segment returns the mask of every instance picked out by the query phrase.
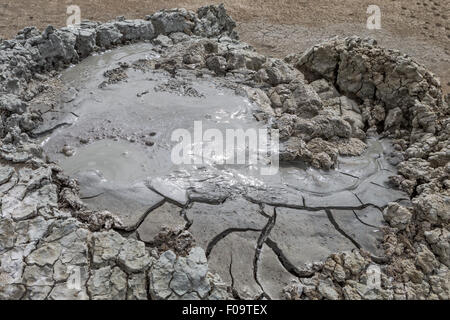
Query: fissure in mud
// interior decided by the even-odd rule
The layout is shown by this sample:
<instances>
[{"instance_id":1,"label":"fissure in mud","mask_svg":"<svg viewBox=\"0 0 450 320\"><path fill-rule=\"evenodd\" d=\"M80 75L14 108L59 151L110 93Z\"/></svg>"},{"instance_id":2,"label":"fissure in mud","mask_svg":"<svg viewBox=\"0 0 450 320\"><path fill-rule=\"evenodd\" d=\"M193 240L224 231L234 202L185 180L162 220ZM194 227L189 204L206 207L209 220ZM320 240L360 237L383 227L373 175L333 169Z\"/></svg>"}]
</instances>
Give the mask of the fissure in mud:
<instances>
[{"instance_id":1,"label":"fissure in mud","mask_svg":"<svg viewBox=\"0 0 450 320\"><path fill-rule=\"evenodd\" d=\"M1 214L0 219L0 299L256 299L448 299L449 293L449 165L449 108L436 77L405 55L378 47L373 40L356 38L334 39L282 60L259 55L252 47L238 40L234 23L222 6L207 6L193 12L182 9L160 11L144 20L116 20L103 24L88 22L69 28L47 28L42 34L32 27L0 45L1 168L0 173ZM232 159L254 157L258 161L234 163L222 150L230 141L220 141L228 131L248 133L232 149ZM174 161L173 155L179 141L173 134L183 129L184 155L193 162ZM199 122L206 141L186 140ZM260 168L277 168L269 175ZM371 282L374 269L379 281Z\"/></svg>"}]
</instances>

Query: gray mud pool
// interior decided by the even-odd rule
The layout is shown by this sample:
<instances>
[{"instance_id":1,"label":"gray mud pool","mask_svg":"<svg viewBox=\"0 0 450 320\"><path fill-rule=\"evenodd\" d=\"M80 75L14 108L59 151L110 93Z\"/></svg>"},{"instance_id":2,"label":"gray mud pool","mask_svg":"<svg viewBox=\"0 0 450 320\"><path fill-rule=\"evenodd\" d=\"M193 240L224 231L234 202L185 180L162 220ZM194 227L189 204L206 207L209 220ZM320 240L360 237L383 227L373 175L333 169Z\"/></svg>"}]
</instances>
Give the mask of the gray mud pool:
<instances>
[{"instance_id":1,"label":"gray mud pool","mask_svg":"<svg viewBox=\"0 0 450 320\"><path fill-rule=\"evenodd\" d=\"M175 144L170 135L177 129L186 129L193 133L194 121L202 121L203 129L264 129L266 124L256 120L253 114L259 107L225 84L225 80L207 74L200 76L196 70L179 70L176 74L144 67L159 55L151 44L142 43L117 49L87 58L81 63L64 71L61 76L65 91L55 108L43 114L45 122L35 133L42 138L42 145L51 160L56 162L72 177L78 180L83 201L92 209L110 211L122 220L124 230L150 244L163 226L189 229L197 243L206 251L211 271L219 274L225 282L233 282L241 296L253 296L266 292L276 298L291 278L308 272L307 262L322 260L334 252L363 248L375 256L380 255L381 228L383 224L382 210L389 202L407 199L407 195L388 186L388 177L395 174L395 168L385 160L385 152L390 149L389 141L372 139L367 142L368 148L362 156L340 158L336 168L329 171L318 170L295 163L281 163L278 174L270 176L261 175L258 169L245 165L219 165L212 161L198 165L176 165L171 160L171 151Z\"/></svg>"}]
</instances>

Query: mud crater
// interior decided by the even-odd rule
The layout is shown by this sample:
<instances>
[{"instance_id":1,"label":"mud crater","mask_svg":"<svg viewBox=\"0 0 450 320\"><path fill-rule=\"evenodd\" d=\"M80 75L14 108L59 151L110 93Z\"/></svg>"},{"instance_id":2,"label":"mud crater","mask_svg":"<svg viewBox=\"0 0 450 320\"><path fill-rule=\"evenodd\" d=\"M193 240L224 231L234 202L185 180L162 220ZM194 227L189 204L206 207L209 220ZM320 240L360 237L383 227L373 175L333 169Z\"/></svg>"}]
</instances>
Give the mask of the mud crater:
<instances>
[{"instance_id":1,"label":"mud crater","mask_svg":"<svg viewBox=\"0 0 450 320\"><path fill-rule=\"evenodd\" d=\"M174 165L170 160L172 131L181 128L193 131L194 121L202 120L204 128L233 129L266 128L270 121L258 121L255 115L261 112L262 107L239 90L242 80L240 75L223 78L204 70L178 69L174 71L148 67L160 57L161 47L150 43L128 45L90 57L61 73L60 80L64 88L61 100L51 111L43 113L44 123L34 131L50 160L56 162L79 183L81 198L91 210L108 210L122 221L122 228L150 245L154 245L164 228L189 231L198 244L206 251L211 271L218 273L242 297L272 296L277 299L291 278L312 274L310 262L323 260L332 252L363 248L376 257L382 254L381 246L383 221L382 212L388 203L409 199L405 193L391 188L388 178L397 172L386 156L392 149L390 140L373 137L367 140L368 147L361 156L339 157L333 170L318 170L299 161L282 162L276 176L263 176L248 166L216 165L212 162L201 165Z\"/></svg>"}]
</instances>

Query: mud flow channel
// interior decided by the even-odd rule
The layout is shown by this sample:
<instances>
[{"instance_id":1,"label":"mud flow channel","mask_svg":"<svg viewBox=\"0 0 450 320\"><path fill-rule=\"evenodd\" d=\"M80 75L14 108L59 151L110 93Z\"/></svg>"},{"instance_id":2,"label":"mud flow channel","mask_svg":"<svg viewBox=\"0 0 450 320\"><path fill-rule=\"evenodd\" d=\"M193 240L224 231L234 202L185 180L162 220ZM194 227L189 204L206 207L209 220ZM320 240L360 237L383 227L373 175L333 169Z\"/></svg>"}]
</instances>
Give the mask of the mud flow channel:
<instances>
[{"instance_id":1,"label":"mud flow channel","mask_svg":"<svg viewBox=\"0 0 450 320\"><path fill-rule=\"evenodd\" d=\"M390 142L373 139L367 142L369 147L363 156L340 158L336 169L324 171L296 164L281 164L277 175L264 176L254 168L244 165L219 165L212 161L196 165L178 165L171 162L171 152L176 142L171 141L172 132L181 128L193 132L195 121L201 121L204 129L263 129L267 125L257 121L252 113L259 107L226 85L223 79L205 75L199 76L195 70L178 71L175 75L163 70L146 69L145 64L158 56L152 45L144 43L124 47L91 57L62 73L61 80L66 88L59 104L50 112L44 114L45 122L36 132L42 139L42 145L51 160L56 162L72 177L78 179L83 201L93 209L107 210L119 216L123 223L123 228L147 243L152 243L162 226L188 228L198 244L204 248L207 254L211 271L219 274L225 282L232 282L241 294L257 295L264 291L276 296L292 277L304 274L305 264L326 258L330 253L361 247L376 255L380 254L380 229L383 225L382 208L392 201L408 198L404 193L388 188L388 177L395 174L395 169L383 158Z\"/></svg>"}]
</instances>

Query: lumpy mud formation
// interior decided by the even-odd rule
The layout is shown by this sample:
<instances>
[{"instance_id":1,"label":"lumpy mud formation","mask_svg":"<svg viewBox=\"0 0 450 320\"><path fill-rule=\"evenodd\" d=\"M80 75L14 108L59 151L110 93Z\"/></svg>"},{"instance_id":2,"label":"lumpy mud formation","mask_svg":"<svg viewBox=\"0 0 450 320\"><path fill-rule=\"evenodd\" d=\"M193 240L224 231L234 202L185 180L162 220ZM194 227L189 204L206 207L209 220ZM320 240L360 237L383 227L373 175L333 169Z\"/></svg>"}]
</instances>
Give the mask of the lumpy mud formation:
<instances>
[{"instance_id":1,"label":"lumpy mud formation","mask_svg":"<svg viewBox=\"0 0 450 320\"><path fill-rule=\"evenodd\" d=\"M79 26L56 30L50 27L42 33L27 27L13 40L2 41L0 48L1 167L0 172L1 215L0 220L0 299L449 299L449 139L448 102L443 99L439 82L432 74L403 54L379 48L373 40L356 38L334 39L283 60L266 57L238 40L233 21L222 6L208 6L195 13L181 9L160 11L141 20L118 19L104 24L84 22ZM280 134L280 166L277 175L264 175L248 165L221 165L212 159L200 165L175 165L171 160L172 132L181 128L193 131L194 121L202 121L203 129L278 129ZM375 275L378 285L371 285Z\"/></svg>"}]
</instances>

